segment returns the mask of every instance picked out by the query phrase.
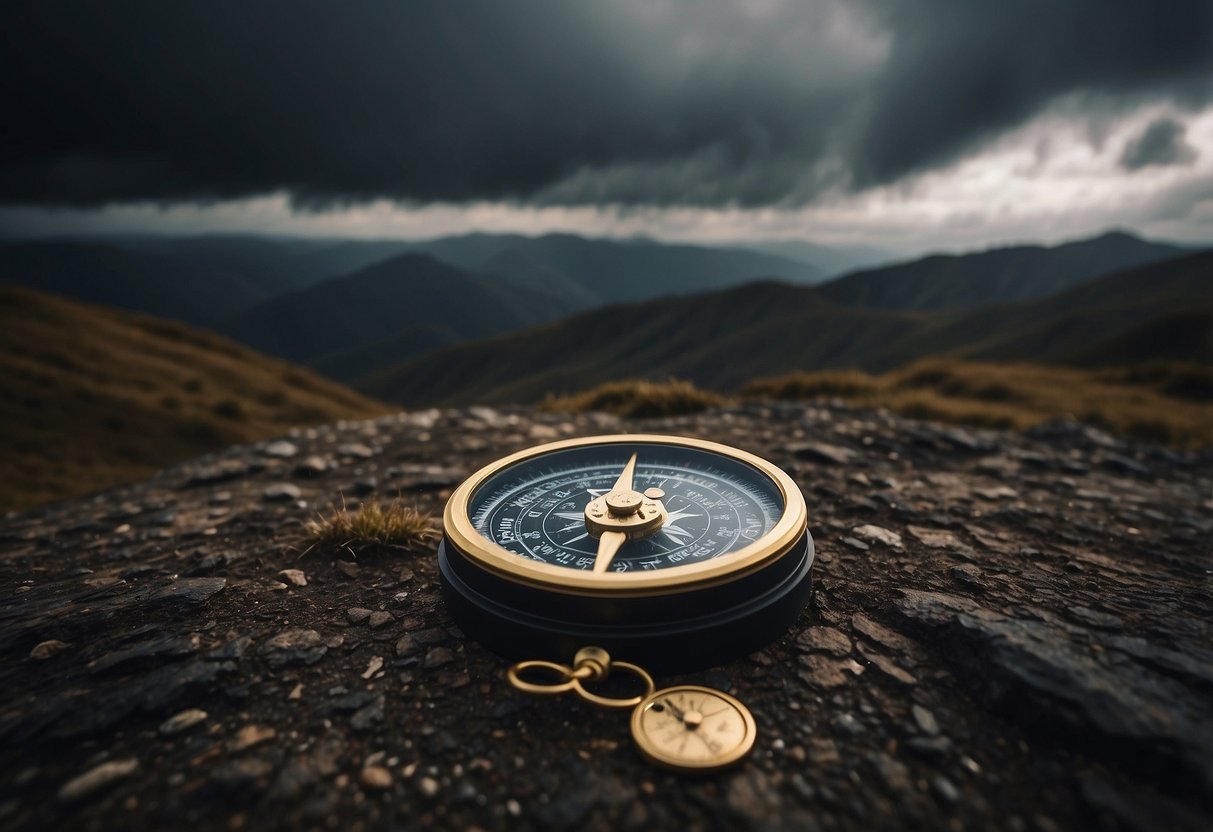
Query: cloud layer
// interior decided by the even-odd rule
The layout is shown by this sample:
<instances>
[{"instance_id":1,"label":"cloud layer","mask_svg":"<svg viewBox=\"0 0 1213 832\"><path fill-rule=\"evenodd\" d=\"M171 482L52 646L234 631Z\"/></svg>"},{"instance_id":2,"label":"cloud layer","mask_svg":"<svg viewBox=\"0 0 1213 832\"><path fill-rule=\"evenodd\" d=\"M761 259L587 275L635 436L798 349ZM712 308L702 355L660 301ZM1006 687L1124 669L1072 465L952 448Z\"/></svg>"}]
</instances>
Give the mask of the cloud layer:
<instances>
[{"instance_id":1,"label":"cloud layer","mask_svg":"<svg viewBox=\"0 0 1213 832\"><path fill-rule=\"evenodd\" d=\"M1019 2L852 0L622 0L608 5L563 0L427 2L111 2L8 6L0 71L6 114L0 125L0 203L89 207L113 202L222 200L285 192L299 205L325 207L384 198L416 203L505 201L540 206L802 206L826 193L876 188L955 163L1026 123L1062 99L1080 102L1072 114L1096 123L1124 109L1164 101L1178 111L1205 105L1213 89L1213 5L1204 0L1171 0L1164 9L1141 0L1023 0ZM1148 127L1122 160L1126 169L1191 160L1181 124Z\"/></svg>"}]
</instances>

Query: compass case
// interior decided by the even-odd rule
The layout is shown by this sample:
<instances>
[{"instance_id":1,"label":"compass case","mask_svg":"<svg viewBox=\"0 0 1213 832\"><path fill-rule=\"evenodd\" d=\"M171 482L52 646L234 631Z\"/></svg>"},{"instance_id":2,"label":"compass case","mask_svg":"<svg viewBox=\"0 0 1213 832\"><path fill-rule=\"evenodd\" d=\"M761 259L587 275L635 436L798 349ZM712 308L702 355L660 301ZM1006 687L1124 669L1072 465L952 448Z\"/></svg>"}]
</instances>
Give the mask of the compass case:
<instances>
[{"instance_id":1,"label":"compass case","mask_svg":"<svg viewBox=\"0 0 1213 832\"><path fill-rule=\"evenodd\" d=\"M555 593L522 584L482 568L444 539L437 552L446 598L454 618L467 635L507 658L564 660L586 645L601 646L620 659L635 662L662 672L682 672L703 669L749 653L781 636L795 621L811 598L814 543L807 529L782 555L766 560L758 570L728 579L656 594Z\"/></svg>"}]
</instances>

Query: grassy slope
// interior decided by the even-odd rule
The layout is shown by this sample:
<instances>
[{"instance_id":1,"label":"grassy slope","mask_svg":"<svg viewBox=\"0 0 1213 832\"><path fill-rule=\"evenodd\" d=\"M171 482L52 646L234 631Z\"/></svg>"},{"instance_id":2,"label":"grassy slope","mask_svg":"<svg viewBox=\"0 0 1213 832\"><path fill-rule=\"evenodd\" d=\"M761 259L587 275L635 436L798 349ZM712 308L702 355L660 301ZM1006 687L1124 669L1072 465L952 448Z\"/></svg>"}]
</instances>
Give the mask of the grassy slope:
<instances>
[{"instance_id":1,"label":"grassy slope","mask_svg":"<svg viewBox=\"0 0 1213 832\"><path fill-rule=\"evenodd\" d=\"M839 398L870 407L885 407L914 417L995 427L1025 428L1056 418L1075 418L1130 438L1188 446L1213 446L1213 368L1190 362L1158 361L1126 367L1092 369L1016 363L969 362L941 359L927 359L885 374L875 376L858 371L802 373L757 380L743 388L744 397L799 400L826 397Z\"/></svg>"},{"instance_id":2,"label":"grassy slope","mask_svg":"<svg viewBox=\"0 0 1213 832\"><path fill-rule=\"evenodd\" d=\"M383 405L300 368L258 354L218 336L181 324L60 299L24 288L0 284L0 366L5 382L0 400L0 457L5 475L0 482L0 508L18 508L91 492L116 483L138 479L165 465L234 443L280 434L292 426L371 416L386 411Z\"/></svg>"},{"instance_id":3,"label":"grassy slope","mask_svg":"<svg viewBox=\"0 0 1213 832\"><path fill-rule=\"evenodd\" d=\"M1190 362L1158 361L1121 368L1092 369L1013 363L984 363L935 358L921 361L885 374L874 375L855 370L796 373L753 381L740 392L741 398L788 400L841 399L869 408L885 407L916 418L1000 428L1026 428L1058 418L1078 419L1130 438L1193 447L1213 446L1213 367ZM632 380L606 383L570 396L545 398L542 408L555 411L605 411L636 418L698 412L730 400L682 381L659 383Z\"/></svg>"}]
</instances>

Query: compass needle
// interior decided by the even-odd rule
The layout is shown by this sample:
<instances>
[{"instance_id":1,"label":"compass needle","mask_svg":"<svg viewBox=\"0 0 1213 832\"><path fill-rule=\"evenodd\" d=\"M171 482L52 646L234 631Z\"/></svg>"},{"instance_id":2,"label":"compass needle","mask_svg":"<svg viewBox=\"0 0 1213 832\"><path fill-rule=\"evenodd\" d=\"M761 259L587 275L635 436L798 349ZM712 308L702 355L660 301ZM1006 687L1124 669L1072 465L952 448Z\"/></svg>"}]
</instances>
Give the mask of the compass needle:
<instances>
[{"instance_id":1,"label":"compass needle","mask_svg":"<svg viewBox=\"0 0 1213 832\"><path fill-rule=\"evenodd\" d=\"M598 549L593 569L595 573L604 574L622 545L627 540L627 536L622 532L613 532L607 531L600 536Z\"/></svg>"},{"instance_id":2,"label":"compass needle","mask_svg":"<svg viewBox=\"0 0 1213 832\"><path fill-rule=\"evenodd\" d=\"M618 492L629 492L633 490L633 482L634 474L637 458L637 454L633 453L626 464L622 472L613 486L612 490Z\"/></svg>"}]
</instances>

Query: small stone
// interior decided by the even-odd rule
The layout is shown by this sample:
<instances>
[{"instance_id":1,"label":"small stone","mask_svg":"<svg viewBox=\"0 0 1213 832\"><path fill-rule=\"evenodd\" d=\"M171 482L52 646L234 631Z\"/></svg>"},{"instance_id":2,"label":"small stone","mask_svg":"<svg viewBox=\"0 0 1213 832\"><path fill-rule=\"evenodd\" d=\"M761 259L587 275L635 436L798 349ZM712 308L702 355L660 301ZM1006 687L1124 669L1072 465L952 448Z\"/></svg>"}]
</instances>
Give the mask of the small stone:
<instances>
[{"instance_id":1,"label":"small stone","mask_svg":"<svg viewBox=\"0 0 1213 832\"><path fill-rule=\"evenodd\" d=\"M358 564L348 561L341 560L336 562L337 569L349 578L358 578L362 570Z\"/></svg>"},{"instance_id":2,"label":"small stone","mask_svg":"<svg viewBox=\"0 0 1213 832\"><path fill-rule=\"evenodd\" d=\"M944 776L941 775L936 777L932 781L932 789L939 798L944 802L950 804L956 803L960 798L960 793L956 786Z\"/></svg>"},{"instance_id":3,"label":"small stone","mask_svg":"<svg viewBox=\"0 0 1213 832\"><path fill-rule=\"evenodd\" d=\"M171 736L185 731L205 721L208 717L208 713L200 709L187 709L176 714L163 722L159 727L159 731L162 735Z\"/></svg>"},{"instance_id":4,"label":"small stone","mask_svg":"<svg viewBox=\"0 0 1213 832\"><path fill-rule=\"evenodd\" d=\"M925 708L916 704L912 706L911 711L913 717L920 730L925 734L934 736L939 734L940 728L933 714Z\"/></svg>"},{"instance_id":5,"label":"small stone","mask_svg":"<svg viewBox=\"0 0 1213 832\"><path fill-rule=\"evenodd\" d=\"M355 607L347 610L346 616L351 624L359 624L369 619L372 615L372 611L365 608Z\"/></svg>"},{"instance_id":6,"label":"small stone","mask_svg":"<svg viewBox=\"0 0 1213 832\"><path fill-rule=\"evenodd\" d=\"M299 587L304 587L309 585L304 571L297 569L284 569L277 574L284 579L289 584Z\"/></svg>"},{"instance_id":7,"label":"small stone","mask_svg":"<svg viewBox=\"0 0 1213 832\"><path fill-rule=\"evenodd\" d=\"M312 665L326 654L328 649L319 633L315 630L291 629L279 633L267 641L261 648L261 652L266 655L271 667L278 668L292 664Z\"/></svg>"},{"instance_id":8,"label":"small stone","mask_svg":"<svg viewBox=\"0 0 1213 832\"><path fill-rule=\"evenodd\" d=\"M874 666L893 679L907 685L917 685L917 679L912 675L900 667L889 658L873 652L865 652L864 657Z\"/></svg>"},{"instance_id":9,"label":"small stone","mask_svg":"<svg viewBox=\"0 0 1213 832\"><path fill-rule=\"evenodd\" d=\"M149 607L158 607L182 609L201 607L213 596L226 587L227 579L219 577L188 577L174 581L152 593L144 603Z\"/></svg>"},{"instance_id":10,"label":"small stone","mask_svg":"<svg viewBox=\"0 0 1213 832\"><path fill-rule=\"evenodd\" d=\"M852 532L855 536L867 541L880 544L894 548L903 548L903 542L900 535L882 527L870 524L866 524L853 529Z\"/></svg>"},{"instance_id":11,"label":"small stone","mask_svg":"<svg viewBox=\"0 0 1213 832\"><path fill-rule=\"evenodd\" d=\"M247 725L238 732L228 745L229 751L236 752L245 750L253 746L269 740L276 736L276 729L255 725Z\"/></svg>"},{"instance_id":12,"label":"small stone","mask_svg":"<svg viewBox=\"0 0 1213 832\"><path fill-rule=\"evenodd\" d=\"M42 661L48 659L69 648L71 645L65 642L54 640L48 640L40 643L31 649L29 656L32 660Z\"/></svg>"},{"instance_id":13,"label":"small stone","mask_svg":"<svg viewBox=\"0 0 1213 832\"><path fill-rule=\"evenodd\" d=\"M862 723L857 720L851 713L842 713L834 720L834 726L847 735L854 736L864 733L865 729Z\"/></svg>"},{"instance_id":14,"label":"small stone","mask_svg":"<svg viewBox=\"0 0 1213 832\"><path fill-rule=\"evenodd\" d=\"M291 483L276 483L266 488L263 493L263 499L268 502L281 502L297 500L301 497L302 493L300 488Z\"/></svg>"},{"instance_id":15,"label":"small stone","mask_svg":"<svg viewBox=\"0 0 1213 832\"><path fill-rule=\"evenodd\" d=\"M983 499L990 501L998 501L1008 499L1016 499L1018 496L1018 492L1011 488L1006 486L998 486L990 488L980 488L974 489L974 493Z\"/></svg>"},{"instance_id":16,"label":"small stone","mask_svg":"<svg viewBox=\"0 0 1213 832\"><path fill-rule=\"evenodd\" d=\"M421 778L418 782L418 787L423 796L427 798L433 798L438 794L440 787L438 781L431 777L426 776Z\"/></svg>"},{"instance_id":17,"label":"small stone","mask_svg":"<svg viewBox=\"0 0 1213 832\"><path fill-rule=\"evenodd\" d=\"M371 628L378 629L386 625L394 620L393 616L390 612L384 611L375 611L369 617L369 624Z\"/></svg>"},{"instance_id":18,"label":"small stone","mask_svg":"<svg viewBox=\"0 0 1213 832\"><path fill-rule=\"evenodd\" d=\"M364 459L370 459L375 455L375 451L370 447L361 443L347 443L338 446L337 453L342 456Z\"/></svg>"},{"instance_id":19,"label":"small stone","mask_svg":"<svg viewBox=\"0 0 1213 832\"><path fill-rule=\"evenodd\" d=\"M852 618L852 625L856 631L885 648L896 653L909 654L917 651L917 645L908 638L876 622L860 613L856 613Z\"/></svg>"},{"instance_id":20,"label":"small stone","mask_svg":"<svg viewBox=\"0 0 1213 832\"><path fill-rule=\"evenodd\" d=\"M350 718L350 725L356 730L362 731L367 730L384 719L385 696L379 695L369 703L359 708Z\"/></svg>"},{"instance_id":21,"label":"small stone","mask_svg":"<svg viewBox=\"0 0 1213 832\"><path fill-rule=\"evenodd\" d=\"M430 669L441 667L456 661L453 653L449 648L443 647L435 647L427 653L423 662L423 667Z\"/></svg>"},{"instance_id":22,"label":"small stone","mask_svg":"<svg viewBox=\"0 0 1213 832\"><path fill-rule=\"evenodd\" d=\"M852 647L850 639L840 631L832 627L812 626L800 633L796 639L797 645L802 649L809 652L822 652L842 657L850 655Z\"/></svg>"},{"instance_id":23,"label":"small stone","mask_svg":"<svg viewBox=\"0 0 1213 832\"><path fill-rule=\"evenodd\" d=\"M787 450L799 459L826 464L844 465L850 463L856 454L847 448L820 442L807 442L787 447Z\"/></svg>"},{"instance_id":24,"label":"small stone","mask_svg":"<svg viewBox=\"0 0 1213 832\"><path fill-rule=\"evenodd\" d=\"M392 776L388 769L378 765L372 765L364 768L360 775L360 781L365 788L376 790L384 790L390 788L392 784Z\"/></svg>"},{"instance_id":25,"label":"small stone","mask_svg":"<svg viewBox=\"0 0 1213 832\"><path fill-rule=\"evenodd\" d=\"M950 576L957 582L972 589L983 590L984 586L982 579L982 573L980 568L973 564L961 564L950 567L949 572Z\"/></svg>"},{"instance_id":26,"label":"small stone","mask_svg":"<svg viewBox=\"0 0 1213 832\"><path fill-rule=\"evenodd\" d=\"M301 683L297 683L288 695L288 700L300 700L305 686Z\"/></svg>"},{"instance_id":27,"label":"small stone","mask_svg":"<svg viewBox=\"0 0 1213 832\"><path fill-rule=\"evenodd\" d=\"M405 657L413 655L418 652L421 646L414 640L412 636L406 634L399 639L395 645L395 652L398 657Z\"/></svg>"},{"instance_id":28,"label":"small stone","mask_svg":"<svg viewBox=\"0 0 1213 832\"><path fill-rule=\"evenodd\" d=\"M262 453L266 456L277 458L285 459L294 457L298 452L298 447L289 441L279 440L270 443L263 448Z\"/></svg>"},{"instance_id":29,"label":"small stone","mask_svg":"<svg viewBox=\"0 0 1213 832\"><path fill-rule=\"evenodd\" d=\"M107 762L95 767L64 784L58 792L58 797L61 801L70 802L78 800L112 783L129 776L138 769L138 760L132 758Z\"/></svg>"},{"instance_id":30,"label":"small stone","mask_svg":"<svg viewBox=\"0 0 1213 832\"><path fill-rule=\"evenodd\" d=\"M362 673L362 678L368 680L381 670L384 664L384 659L379 656L375 656L369 661L367 669Z\"/></svg>"},{"instance_id":31,"label":"small stone","mask_svg":"<svg viewBox=\"0 0 1213 832\"><path fill-rule=\"evenodd\" d=\"M798 674L800 679L808 684L827 689L839 686L847 683L848 677L844 663L820 654L812 654L799 657L799 663L801 668Z\"/></svg>"},{"instance_id":32,"label":"small stone","mask_svg":"<svg viewBox=\"0 0 1213 832\"><path fill-rule=\"evenodd\" d=\"M908 793L912 788L912 781L909 770L905 765L888 754L883 752L877 752L869 757L877 773L884 782L889 791L895 794Z\"/></svg>"},{"instance_id":33,"label":"small stone","mask_svg":"<svg viewBox=\"0 0 1213 832\"><path fill-rule=\"evenodd\" d=\"M310 478L319 476L325 473L328 469L328 463L322 457L316 456L309 456L299 462L293 469L293 476L301 478Z\"/></svg>"}]
</instances>

